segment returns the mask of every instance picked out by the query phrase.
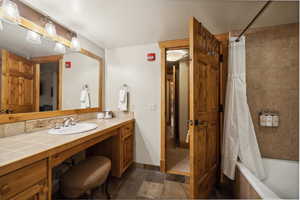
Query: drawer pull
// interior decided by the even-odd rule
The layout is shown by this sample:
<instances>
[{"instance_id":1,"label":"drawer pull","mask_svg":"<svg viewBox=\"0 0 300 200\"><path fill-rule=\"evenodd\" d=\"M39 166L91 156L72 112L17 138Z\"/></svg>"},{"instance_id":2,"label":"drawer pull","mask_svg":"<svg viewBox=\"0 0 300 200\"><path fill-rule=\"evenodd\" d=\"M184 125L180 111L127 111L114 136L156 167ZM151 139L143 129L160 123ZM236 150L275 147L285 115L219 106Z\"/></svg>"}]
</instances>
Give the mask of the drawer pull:
<instances>
[{"instance_id":1,"label":"drawer pull","mask_svg":"<svg viewBox=\"0 0 300 200\"><path fill-rule=\"evenodd\" d=\"M9 192L10 190L8 184L6 184L2 186L0 190L1 195L2 194L5 194Z\"/></svg>"},{"instance_id":2,"label":"drawer pull","mask_svg":"<svg viewBox=\"0 0 300 200\"><path fill-rule=\"evenodd\" d=\"M43 185L41 185L42 191L43 193L47 193L48 191L48 187L46 187Z\"/></svg>"}]
</instances>

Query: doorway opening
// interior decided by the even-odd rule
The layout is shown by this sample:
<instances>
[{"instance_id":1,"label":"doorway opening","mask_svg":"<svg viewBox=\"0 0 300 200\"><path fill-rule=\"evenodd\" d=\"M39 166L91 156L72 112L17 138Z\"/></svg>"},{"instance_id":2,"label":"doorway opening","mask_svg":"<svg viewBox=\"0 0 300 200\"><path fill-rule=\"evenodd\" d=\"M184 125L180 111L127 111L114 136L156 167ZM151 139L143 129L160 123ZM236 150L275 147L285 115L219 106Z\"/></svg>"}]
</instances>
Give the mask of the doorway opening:
<instances>
[{"instance_id":1,"label":"doorway opening","mask_svg":"<svg viewBox=\"0 0 300 200\"><path fill-rule=\"evenodd\" d=\"M166 143L167 151L166 150L167 163L166 164L168 173L182 174L185 175L189 174L189 139L188 132L189 110L189 48L181 48L179 49L167 49L166 54L166 136L167 140Z\"/></svg>"},{"instance_id":2,"label":"doorway opening","mask_svg":"<svg viewBox=\"0 0 300 200\"><path fill-rule=\"evenodd\" d=\"M58 110L59 100L59 94L58 96L59 90L59 62L50 62L46 63L41 63L40 66L40 102L40 108L39 106L40 111L51 111Z\"/></svg>"},{"instance_id":3,"label":"doorway opening","mask_svg":"<svg viewBox=\"0 0 300 200\"><path fill-rule=\"evenodd\" d=\"M160 167L162 172L187 176L189 177L189 194L191 198L201 198L206 199L214 189L216 184L220 179L220 152L221 130L223 115L223 109L221 109L224 101L224 86L227 69L228 47L228 34L223 34L216 36L212 34L198 21L194 17L190 19L189 28L189 39L163 41L159 43L161 51L161 158ZM183 69L187 70L188 77L187 86L187 94L183 93L178 86L187 82L180 80L180 73ZM174 49L176 54L186 55L182 51L187 51L187 55L177 60L180 62L173 62L170 58L174 53ZM180 128L181 124L185 124L185 128L181 134ZM180 61L185 61L188 63L185 69ZM182 107L180 105L182 101L188 102ZM182 111L180 108L187 109L187 113ZM188 117L182 118L187 115Z\"/></svg>"}]
</instances>

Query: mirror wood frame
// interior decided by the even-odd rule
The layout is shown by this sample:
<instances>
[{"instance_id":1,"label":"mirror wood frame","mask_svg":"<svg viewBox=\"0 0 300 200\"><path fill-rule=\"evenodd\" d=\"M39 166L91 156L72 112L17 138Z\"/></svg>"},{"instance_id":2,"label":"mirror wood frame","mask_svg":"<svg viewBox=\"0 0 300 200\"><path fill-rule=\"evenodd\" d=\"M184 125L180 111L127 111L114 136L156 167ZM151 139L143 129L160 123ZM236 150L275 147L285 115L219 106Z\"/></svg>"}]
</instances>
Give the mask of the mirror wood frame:
<instances>
[{"instance_id":1,"label":"mirror wood frame","mask_svg":"<svg viewBox=\"0 0 300 200\"><path fill-rule=\"evenodd\" d=\"M105 70L104 67L104 59L97 55L81 47L80 53L96 60L99 62L99 100L98 107L93 108L81 109L59 110L55 111L35 112L26 113L6 114L0 115L0 124L20 122L22 121L31 120L61 116L67 115L78 114L103 111L104 105L104 98L105 100L104 91L105 86L104 77ZM53 40L61 43L68 47L71 47L71 41L65 37L60 36L58 35L54 37L48 35L43 27L39 25L37 25L36 21L32 21L21 16L18 25L30 30L34 31L40 34ZM15 1L19 7L21 5L21 9L25 8L26 16L34 16L39 15L39 17L46 17L22 3L23 2ZM53 60L57 60L61 55L59 56L53 56L41 57L35 60L37 64L45 61ZM55 24L60 26L61 29L64 29L64 33L70 32L68 29L56 23ZM1 8L0 11L0 17L4 17ZM60 63L61 67L64 64ZM62 96L61 92L59 95Z\"/></svg>"}]
</instances>

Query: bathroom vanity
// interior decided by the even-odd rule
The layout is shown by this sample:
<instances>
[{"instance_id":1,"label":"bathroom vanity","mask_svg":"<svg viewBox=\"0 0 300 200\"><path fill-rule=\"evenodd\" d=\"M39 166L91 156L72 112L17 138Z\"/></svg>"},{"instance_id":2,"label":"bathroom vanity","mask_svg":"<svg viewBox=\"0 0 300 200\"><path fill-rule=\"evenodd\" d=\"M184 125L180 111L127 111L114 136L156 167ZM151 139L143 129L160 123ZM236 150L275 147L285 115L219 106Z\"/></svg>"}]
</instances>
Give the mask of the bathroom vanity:
<instances>
[{"instance_id":1,"label":"bathroom vanity","mask_svg":"<svg viewBox=\"0 0 300 200\"><path fill-rule=\"evenodd\" d=\"M86 122L95 123L99 126L96 129L83 133L67 135L57 135L49 134L47 129L28 134L24 134L0 139L0 147L1 151L0 162L0 200L12 199L19 200L36 199L40 200L45 199L51 199L52 177L52 169L60 164L72 156L80 152L88 149L89 154L104 154L110 157L112 164L112 176L121 177L124 172L133 162L134 126L134 117L129 115L106 120L89 120Z\"/></svg>"}]
</instances>

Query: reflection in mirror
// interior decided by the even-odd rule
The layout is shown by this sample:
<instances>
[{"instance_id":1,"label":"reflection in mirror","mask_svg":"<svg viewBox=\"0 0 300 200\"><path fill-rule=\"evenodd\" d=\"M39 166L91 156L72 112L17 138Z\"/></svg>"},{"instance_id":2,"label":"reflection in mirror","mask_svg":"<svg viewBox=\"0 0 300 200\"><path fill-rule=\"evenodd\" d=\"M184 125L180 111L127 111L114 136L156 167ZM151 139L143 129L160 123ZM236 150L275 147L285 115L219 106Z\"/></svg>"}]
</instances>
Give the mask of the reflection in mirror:
<instances>
[{"instance_id":1,"label":"reflection in mirror","mask_svg":"<svg viewBox=\"0 0 300 200\"><path fill-rule=\"evenodd\" d=\"M66 64L71 66L67 66L63 68L62 85L62 91L63 95L62 100L62 108L65 110L73 109L94 107L98 107L99 93L99 76L100 70L98 61L94 59L80 53L68 53L70 54L65 54L63 59Z\"/></svg>"},{"instance_id":2,"label":"reflection in mirror","mask_svg":"<svg viewBox=\"0 0 300 200\"><path fill-rule=\"evenodd\" d=\"M62 55L60 49L55 48L56 42L41 36L37 33L33 34L23 27L13 24L3 23L3 29L0 33L0 68L1 72L0 81L0 114L23 113L61 110L65 110L85 108L92 108L99 107L99 90L100 65L99 61L78 52L73 52L68 48L64 46L66 52Z\"/></svg>"},{"instance_id":3,"label":"reflection in mirror","mask_svg":"<svg viewBox=\"0 0 300 200\"><path fill-rule=\"evenodd\" d=\"M59 108L59 91L58 87L59 83L59 79L58 79L60 71L59 70L59 62L49 62L47 63L41 63L40 66L40 83L39 102L40 106L39 107L40 111L49 111L58 110Z\"/></svg>"}]
</instances>

